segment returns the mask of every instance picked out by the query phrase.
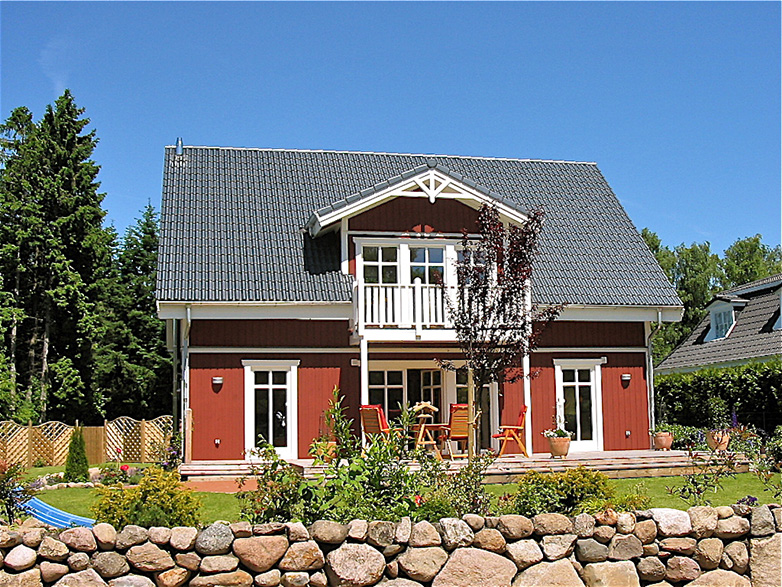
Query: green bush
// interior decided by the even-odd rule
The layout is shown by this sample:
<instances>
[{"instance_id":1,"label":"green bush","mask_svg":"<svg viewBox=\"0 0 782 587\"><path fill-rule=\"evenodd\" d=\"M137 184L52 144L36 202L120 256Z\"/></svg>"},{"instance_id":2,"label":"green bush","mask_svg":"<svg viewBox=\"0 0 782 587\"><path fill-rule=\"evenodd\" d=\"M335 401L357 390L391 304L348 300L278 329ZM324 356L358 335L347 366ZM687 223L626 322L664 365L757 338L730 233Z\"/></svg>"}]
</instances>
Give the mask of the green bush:
<instances>
[{"instance_id":1,"label":"green bush","mask_svg":"<svg viewBox=\"0 0 782 587\"><path fill-rule=\"evenodd\" d=\"M428 463L422 462L422 472L419 477L424 495L418 500L421 505L412 512L414 519L434 522L444 517L460 517L467 513L473 513L481 515L490 515L491 498L482 483L484 473L496 458L493 454L484 454L467 463L454 473L450 474L433 459Z\"/></svg>"},{"instance_id":2,"label":"green bush","mask_svg":"<svg viewBox=\"0 0 782 587\"><path fill-rule=\"evenodd\" d=\"M63 479L67 482L84 482L89 480L89 468L86 454L86 450L82 427L76 426L73 431L70 439L67 458L66 459L65 470Z\"/></svg>"},{"instance_id":3,"label":"green bush","mask_svg":"<svg viewBox=\"0 0 782 587\"><path fill-rule=\"evenodd\" d=\"M0 459L0 524L13 524L15 520L21 518L26 512L25 504L33 497L34 491L28 486L22 483L25 471L23 466L18 463L10 464Z\"/></svg>"},{"instance_id":4,"label":"green bush","mask_svg":"<svg viewBox=\"0 0 782 587\"><path fill-rule=\"evenodd\" d=\"M201 503L191 490L182 486L177 472L167 472L157 466L147 467L137 486L125 487L119 485L96 487L97 499L92 508L98 522L107 522L118 528L133 524L145 527L158 526L193 526L199 523Z\"/></svg>"},{"instance_id":5,"label":"green bush","mask_svg":"<svg viewBox=\"0 0 782 587\"><path fill-rule=\"evenodd\" d=\"M300 491L305 479L288 463L279 457L274 447L265 442L257 449L256 456L262 461L257 465L253 465L250 478L257 484L254 489L239 492L235 495L240 501L241 518L252 523L281 522L298 519L301 509L301 500ZM240 480L240 487L244 486L248 479Z\"/></svg>"}]
</instances>

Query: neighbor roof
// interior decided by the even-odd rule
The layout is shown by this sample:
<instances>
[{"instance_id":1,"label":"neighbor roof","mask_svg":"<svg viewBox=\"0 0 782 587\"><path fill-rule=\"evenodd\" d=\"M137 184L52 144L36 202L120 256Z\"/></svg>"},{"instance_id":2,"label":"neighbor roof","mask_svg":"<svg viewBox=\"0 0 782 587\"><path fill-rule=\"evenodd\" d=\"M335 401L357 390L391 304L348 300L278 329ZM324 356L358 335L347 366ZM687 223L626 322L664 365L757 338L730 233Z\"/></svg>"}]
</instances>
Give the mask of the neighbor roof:
<instances>
[{"instance_id":1,"label":"neighbor roof","mask_svg":"<svg viewBox=\"0 0 782 587\"><path fill-rule=\"evenodd\" d=\"M533 297L539 303L677 307L682 304L595 163L402 154L197 147L184 147L181 154L167 146L165 156L157 296L160 301L221 302L257 301L284 302L351 301L351 278L340 273L340 243L334 232L312 240L302 229L312 214L354 194L360 194L434 162L498 199L502 198L522 211L543 207L546 217L533 284Z\"/></svg>"},{"instance_id":2,"label":"neighbor roof","mask_svg":"<svg viewBox=\"0 0 782 587\"><path fill-rule=\"evenodd\" d=\"M710 314L707 314L687 338L666 358L656 368L656 372L663 373L692 370L696 368L724 364L737 364L757 359L764 359L782 354L782 330L774 328L780 313L780 296L779 289L782 285L782 273L721 292L715 298L730 301L746 301L746 305L733 307L736 314L735 325L725 338L704 342L710 327ZM734 295L738 292L742 292L740 299Z\"/></svg>"}]
</instances>

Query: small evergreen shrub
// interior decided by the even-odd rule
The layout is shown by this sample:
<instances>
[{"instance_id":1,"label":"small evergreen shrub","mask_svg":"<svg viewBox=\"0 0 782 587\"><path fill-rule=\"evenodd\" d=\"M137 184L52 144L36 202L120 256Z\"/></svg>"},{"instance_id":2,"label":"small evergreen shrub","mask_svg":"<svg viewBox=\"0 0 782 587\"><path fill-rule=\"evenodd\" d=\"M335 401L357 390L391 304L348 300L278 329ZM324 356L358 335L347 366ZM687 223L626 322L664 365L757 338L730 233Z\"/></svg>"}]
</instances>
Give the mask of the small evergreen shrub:
<instances>
[{"instance_id":1,"label":"small evergreen shrub","mask_svg":"<svg viewBox=\"0 0 782 587\"><path fill-rule=\"evenodd\" d=\"M64 478L64 482L85 482L89 480L89 468L86 454L86 450L82 426L76 426L73 431L71 436L66 460Z\"/></svg>"},{"instance_id":2,"label":"small evergreen shrub","mask_svg":"<svg viewBox=\"0 0 782 587\"><path fill-rule=\"evenodd\" d=\"M118 485L99 487L95 489L98 498L92 509L97 521L109 523L118 528L131 524L147 527L156 526L193 526L198 524L201 505L200 499L195 496L193 491L182 486L177 472L167 472L157 466L147 467L137 486L125 487Z\"/></svg>"}]
</instances>

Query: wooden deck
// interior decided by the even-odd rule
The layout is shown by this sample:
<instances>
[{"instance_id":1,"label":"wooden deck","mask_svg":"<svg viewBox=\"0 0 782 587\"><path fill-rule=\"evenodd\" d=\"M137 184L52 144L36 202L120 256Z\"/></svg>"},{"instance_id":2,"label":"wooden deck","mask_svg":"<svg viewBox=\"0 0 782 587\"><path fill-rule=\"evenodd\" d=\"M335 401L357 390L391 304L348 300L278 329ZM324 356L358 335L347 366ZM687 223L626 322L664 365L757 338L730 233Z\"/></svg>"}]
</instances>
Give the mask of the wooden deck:
<instances>
[{"instance_id":1,"label":"wooden deck","mask_svg":"<svg viewBox=\"0 0 782 587\"><path fill-rule=\"evenodd\" d=\"M510 455L497 459L487 472L484 483L505 483L514 482L520 474L529 471L559 471L583 465L603 472L612 478L632 478L655 477L684 475L692 473L692 467L686 451L668 451L636 450L634 451L606 451L574 453L563 459L552 459L548 453L534 453L529 459L522 456ZM250 473L250 464L244 461L200 461L181 465L180 472L185 479L227 479L241 477ZM315 465L312 459L297 459L289 462L306 477L311 477L321 472L324 467ZM746 460L739 458L737 472L745 472L749 469ZM450 464L454 471L467 463L464 459L457 459Z\"/></svg>"}]
</instances>

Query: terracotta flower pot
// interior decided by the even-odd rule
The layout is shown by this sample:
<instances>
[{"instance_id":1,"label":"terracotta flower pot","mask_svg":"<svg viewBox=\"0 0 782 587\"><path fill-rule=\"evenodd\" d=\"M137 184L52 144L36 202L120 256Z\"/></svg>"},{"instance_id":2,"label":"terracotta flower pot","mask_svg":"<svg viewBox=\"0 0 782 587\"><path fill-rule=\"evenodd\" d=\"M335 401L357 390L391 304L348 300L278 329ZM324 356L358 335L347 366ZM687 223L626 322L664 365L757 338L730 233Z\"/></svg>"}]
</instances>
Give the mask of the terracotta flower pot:
<instances>
[{"instance_id":1,"label":"terracotta flower pot","mask_svg":"<svg viewBox=\"0 0 782 587\"><path fill-rule=\"evenodd\" d=\"M708 431L706 435L706 441L709 448L714 451L723 451L727 449L730 439L730 432L719 430Z\"/></svg>"},{"instance_id":2,"label":"terracotta flower pot","mask_svg":"<svg viewBox=\"0 0 782 587\"><path fill-rule=\"evenodd\" d=\"M552 458L558 457L563 458L568 455L571 439L567 437L548 437L550 451Z\"/></svg>"},{"instance_id":3,"label":"terracotta flower pot","mask_svg":"<svg viewBox=\"0 0 782 587\"><path fill-rule=\"evenodd\" d=\"M673 436L670 432L658 432L653 435L653 444L655 450L670 450L674 439Z\"/></svg>"}]
</instances>

